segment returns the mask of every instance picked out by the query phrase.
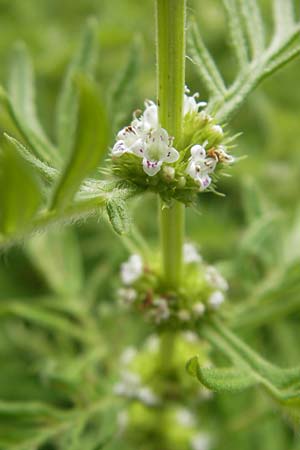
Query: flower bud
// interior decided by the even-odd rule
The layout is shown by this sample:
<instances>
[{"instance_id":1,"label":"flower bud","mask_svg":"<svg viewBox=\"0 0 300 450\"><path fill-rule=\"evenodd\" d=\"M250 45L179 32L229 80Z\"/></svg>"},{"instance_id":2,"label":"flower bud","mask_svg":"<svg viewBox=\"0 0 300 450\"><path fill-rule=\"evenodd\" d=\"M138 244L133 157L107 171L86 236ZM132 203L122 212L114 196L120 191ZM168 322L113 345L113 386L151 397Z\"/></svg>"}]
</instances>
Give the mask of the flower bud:
<instances>
[{"instance_id":1,"label":"flower bud","mask_svg":"<svg viewBox=\"0 0 300 450\"><path fill-rule=\"evenodd\" d=\"M162 174L165 181L170 182L174 180L175 176L175 169L173 167L166 165L164 165L162 170Z\"/></svg>"}]
</instances>

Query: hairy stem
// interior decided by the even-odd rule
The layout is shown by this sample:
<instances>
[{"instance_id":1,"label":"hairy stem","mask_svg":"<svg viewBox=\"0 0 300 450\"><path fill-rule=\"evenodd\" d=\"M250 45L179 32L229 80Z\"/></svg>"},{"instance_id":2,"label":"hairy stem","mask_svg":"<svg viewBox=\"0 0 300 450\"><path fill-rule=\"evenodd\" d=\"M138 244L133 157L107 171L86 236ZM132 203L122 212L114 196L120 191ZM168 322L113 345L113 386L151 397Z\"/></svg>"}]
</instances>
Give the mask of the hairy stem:
<instances>
[{"instance_id":1,"label":"hairy stem","mask_svg":"<svg viewBox=\"0 0 300 450\"><path fill-rule=\"evenodd\" d=\"M175 147L181 136L182 127L185 74L185 30L186 0L156 0L157 34L157 72L159 116L161 126L167 130L169 134L175 138ZM162 209L160 204L160 224L163 271L166 285L171 288L176 288L180 282L183 262L182 252L184 236L184 206L176 201L171 207Z\"/></svg>"}]
</instances>

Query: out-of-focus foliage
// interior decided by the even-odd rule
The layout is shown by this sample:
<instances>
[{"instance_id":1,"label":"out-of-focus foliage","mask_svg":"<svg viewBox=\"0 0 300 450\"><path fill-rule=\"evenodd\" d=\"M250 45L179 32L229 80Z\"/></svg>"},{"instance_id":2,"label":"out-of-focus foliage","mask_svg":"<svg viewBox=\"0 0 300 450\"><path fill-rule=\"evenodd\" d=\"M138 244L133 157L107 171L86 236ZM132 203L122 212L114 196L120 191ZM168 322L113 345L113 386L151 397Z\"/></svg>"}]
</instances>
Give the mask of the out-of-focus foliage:
<instances>
[{"instance_id":1,"label":"out-of-focus foliage","mask_svg":"<svg viewBox=\"0 0 300 450\"><path fill-rule=\"evenodd\" d=\"M21 248L2 253L0 269L0 449L42 450L155 449L174 450L177 441L178 450L184 449L186 429L177 425L175 404L166 412L163 407L159 417L136 403L130 413L136 432L123 430L122 412L128 405L113 394L122 370L119 356L128 345L141 349L145 337L153 331L141 321L120 309L115 300L118 286L117 277L120 265L134 244L129 238L119 241L105 223L91 219L77 228L54 228L45 234L26 239ZM240 337L276 366L289 367L300 361L299 340L299 294L300 290L299 221L300 138L299 129L300 92L297 87L300 74L300 61L295 61L259 87L242 108L230 126L234 132L244 131L237 141L237 155L249 155L232 170L232 177L223 181L222 191L228 194L224 200L211 194L201 197L200 214L188 211L188 231L190 238L199 244L206 259L222 268L230 283L231 316L224 307L224 317ZM95 68L105 96L114 98L110 113L120 112L113 129L127 122L126 113L141 106L143 97L155 97L155 57L152 1L65 0L19 1L0 0L0 74L3 82L15 41L24 41L33 55L40 95L36 98L39 115L48 134L54 142L55 99L66 67L78 45L78 31L91 15L97 16L96 37L99 46L99 62ZM300 442L290 425L274 412L274 404L260 390L249 386L255 384L246 364L246 375L227 370L231 385L240 382L251 390L237 394L224 392L196 403L191 395L181 402L184 408L196 410L200 430L213 436L210 448L226 450L300 450ZM192 0L188 11L201 25L202 33L228 82L233 79L237 66L232 56L225 14L220 1ZM0 172L1 194L9 189L11 196L22 194L22 211L12 211L13 223L1 223L1 230L25 224L40 204L36 181L29 166L20 163L17 154L10 151L18 146L20 154L27 155L21 135L17 135L22 142L1 138L10 149L5 155L13 161L9 166L14 173ZM135 218L143 235L148 235L150 246L157 247L156 224L156 204L150 196L134 209ZM110 200L107 207L117 232L123 230L123 200ZM199 90L205 100L207 94L205 86L201 86L193 64L188 64L187 81L192 90ZM136 70L136 48L141 49L138 77L126 93L122 94L122 83ZM0 127L16 137L16 129L5 109L0 110ZM45 196L48 184L57 178L57 171L44 164L40 170L45 182ZM236 354L214 355L219 367L234 366ZM206 385L217 383L218 372L203 371L199 376ZM264 17L270 17L269 1L260 1ZM66 80L60 107L68 101L69 84ZM21 78L22 83L32 76L28 68ZM213 340L216 332L208 328L205 335ZM225 345L229 338L227 334L217 338ZM188 377L188 382L198 389L197 381ZM25 58L22 47L18 46L19 58ZM63 143L65 136L61 130L56 134ZM182 362L192 356L182 351ZM9 185L16 178L17 192ZM150 371L145 358L145 372ZM156 433L152 429L159 422Z\"/></svg>"}]
</instances>

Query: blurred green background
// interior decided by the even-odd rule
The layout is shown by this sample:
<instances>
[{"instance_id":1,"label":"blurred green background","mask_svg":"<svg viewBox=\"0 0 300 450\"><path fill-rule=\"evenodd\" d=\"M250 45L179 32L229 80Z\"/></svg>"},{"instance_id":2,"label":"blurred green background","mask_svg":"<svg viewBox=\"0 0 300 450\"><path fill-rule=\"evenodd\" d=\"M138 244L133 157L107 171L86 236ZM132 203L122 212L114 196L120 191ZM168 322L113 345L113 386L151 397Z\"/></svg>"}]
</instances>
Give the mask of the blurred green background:
<instances>
[{"instance_id":1,"label":"blurred green background","mask_svg":"<svg viewBox=\"0 0 300 450\"><path fill-rule=\"evenodd\" d=\"M73 402L86 402L81 397L84 383L91 383L90 397L98 396L110 389L117 371L116 357L126 344L135 345L150 331L134 317L117 309L115 294L120 263L127 258L128 252L104 221L92 220L72 228L71 235L76 243L68 245L66 236L49 235L48 247L39 242L26 243L1 253L0 270L0 398L4 401L36 401L67 408ZM188 212L187 228L188 238L198 244L206 260L221 267L228 277L231 287L232 302L241 300L280 263L280 250L276 254L278 243L286 240L299 209L300 149L300 60L295 60L257 89L227 127L233 133L243 132L236 142L236 156L248 155L231 170L232 177L221 180L220 190L226 194L225 199L211 194L202 195L198 213L192 210ZM11 50L16 42L24 41L30 50L37 75L37 102L42 122L51 137L53 130L56 99L64 72L78 41L80 30L88 17L95 16L99 22L98 32L100 59L97 69L97 79L105 93L125 66L131 42L138 35L142 42L141 64L128 110L128 121L133 110L142 107L144 98L155 99L154 1L150 0L30 0L23 1L0 0L0 81L5 85ZM206 407L208 428L217 435L212 449L296 450L300 447L290 427L275 414L272 407L266 408L258 393L250 398L249 393L234 397L218 396ZM230 47L224 12L220 0L190 0L188 14L197 18L205 40L223 71L226 80L230 80L236 68ZM0 442L7 442L0 449L77 449L69 440L54 440L45 433L42 448L35 438L53 418L47 421L45 412L31 420L30 413L8 415L0 400ZM298 364L300 355L297 311L293 311L281 326L276 320L273 329L266 324L244 335L269 359L284 364ZM73 363L88 355L81 349L85 345L76 334L77 327L93 311L91 327L93 338L98 339L102 352L100 362L93 361L88 377ZM141 231L153 247L157 245L156 199L148 195L142 209L138 202L134 207L134 216ZM127 440L108 448L169 450L148 437L144 443ZM204 101L208 97L198 78L191 62L187 59L187 83L192 92L199 91ZM78 442L78 450L97 450L97 440L103 442L103 437L90 437ZM67 278L70 272L80 279L72 297L64 285L72 282ZM270 16L269 1L263 0L261 4L267 23ZM40 317L43 306L53 312L53 316ZM67 325L57 319L57 311L63 311ZM7 127L6 119L1 114L0 131ZM102 382L94 384L94 377L100 373ZM71 253L75 267L67 268ZM62 308L61 301L66 295L69 302ZM101 332L98 328L98 314L101 319ZM57 248L51 244L57 238ZM39 262L43 255L46 262ZM265 221L257 224L257 218Z\"/></svg>"}]
</instances>

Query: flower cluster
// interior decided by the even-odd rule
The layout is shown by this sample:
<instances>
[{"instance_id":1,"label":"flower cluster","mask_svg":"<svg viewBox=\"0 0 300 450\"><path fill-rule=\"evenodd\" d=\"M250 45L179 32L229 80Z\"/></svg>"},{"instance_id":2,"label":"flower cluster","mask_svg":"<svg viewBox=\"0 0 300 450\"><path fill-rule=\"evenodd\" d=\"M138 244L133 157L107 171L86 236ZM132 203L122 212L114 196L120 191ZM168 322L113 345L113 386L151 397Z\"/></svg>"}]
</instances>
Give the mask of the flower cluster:
<instances>
[{"instance_id":1,"label":"flower cluster","mask_svg":"<svg viewBox=\"0 0 300 450\"><path fill-rule=\"evenodd\" d=\"M186 196L190 197L197 192L206 190L212 183L212 175L216 170L218 165L231 164L234 159L227 152L226 137L221 126L215 123L214 119L204 111L198 111L207 103L197 101L198 94L188 95L188 89L184 97L184 114L182 139L176 142L159 123L158 106L152 101L145 101L145 111L139 115L135 113L131 124L118 132L116 142L111 151L114 173L120 178L130 180L138 184L152 189L165 195L167 184L172 196L186 203L191 200L186 200L181 191L184 190Z\"/></svg>"},{"instance_id":2,"label":"flower cluster","mask_svg":"<svg viewBox=\"0 0 300 450\"><path fill-rule=\"evenodd\" d=\"M194 245L188 242L184 246L184 275L180 292L166 292L160 277L159 270L154 263L152 267L146 266L139 254L131 255L128 261L121 265L121 276L122 286L117 293L122 305L132 306L136 309L145 313L147 319L159 326L172 322L173 325L187 329L192 328L194 322L199 319L207 312L212 312L218 309L223 304L228 287L228 283L214 266L207 265Z\"/></svg>"},{"instance_id":3,"label":"flower cluster","mask_svg":"<svg viewBox=\"0 0 300 450\"><path fill-rule=\"evenodd\" d=\"M205 388L194 382L192 378L187 379L182 368L186 362L196 352L204 365L211 364L207 354L208 348L202 344L198 336L192 332L178 332L174 337L174 353L176 357L173 362L172 371L180 383L181 389L172 394L172 401L166 401L170 394L166 385L155 375L161 368L161 352L162 338L158 335L150 335L139 348L127 347L120 356L119 365L119 379L112 389L116 395L130 400L120 414L119 420L120 430L123 435L137 429L157 430L156 424L158 420L163 420L165 426L161 428L161 439L168 444L168 448L174 448L173 442L176 442L176 449L180 443L180 448L190 448L194 450L209 450L212 446L212 439L203 426L203 422L197 413L203 404L210 400L205 394ZM186 397L192 395L194 399L193 407L188 409L184 406Z\"/></svg>"}]
</instances>

